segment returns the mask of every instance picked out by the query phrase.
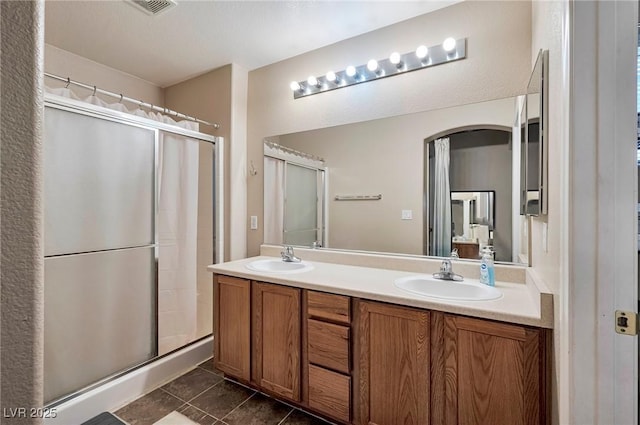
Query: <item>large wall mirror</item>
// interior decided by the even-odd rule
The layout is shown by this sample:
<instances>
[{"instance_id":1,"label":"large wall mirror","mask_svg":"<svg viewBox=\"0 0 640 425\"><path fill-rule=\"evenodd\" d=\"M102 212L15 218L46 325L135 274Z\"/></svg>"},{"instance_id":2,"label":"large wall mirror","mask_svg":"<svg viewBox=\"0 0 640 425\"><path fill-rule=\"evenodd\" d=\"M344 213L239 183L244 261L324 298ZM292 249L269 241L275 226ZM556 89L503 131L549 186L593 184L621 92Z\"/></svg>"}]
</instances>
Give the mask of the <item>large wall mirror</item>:
<instances>
[{"instance_id":1,"label":"large wall mirror","mask_svg":"<svg viewBox=\"0 0 640 425\"><path fill-rule=\"evenodd\" d=\"M520 240L528 234L519 230L521 218L519 194L520 184L520 132L516 126L516 138L512 137L520 98L512 97L290 134L269 136L265 139L270 151L276 146L286 153L288 161L323 171L311 206L316 209L316 213L304 212L310 216L322 217L307 246L315 242L324 248L417 255L433 255L432 237L434 216L432 194L434 159L430 150L436 139L448 138L450 142L450 204L452 213L449 223L451 245L443 255L448 256L455 244L477 244L479 251L484 243L495 246L496 261L512 263L526 263L518 249L528 244ZM286 232L269 224L265 217L265 243L280 244L286 240ZM265 185L265 212L280 208L282 196L270 185ZM464 254L465 258L478 258L473 254ZM265 168L265 181L271 181ZM273 155L265 150L265 159Z\"/></svg>"},{"instance_id":2,"label":"large wall mirror","mask_svg":"<svg viewBox=\"0 0 640 425\"><path fill-rule=\"evenodd\" d=\"M547 214L548 171L548 146L547 133L548 121L547 117L548 107L548 51L540 50L527 87L524 108L523 132L522 137L523 143L521 151L521 163L524 171L521 183L521 214L536 216Z\"/></svg>"}]
</instances>

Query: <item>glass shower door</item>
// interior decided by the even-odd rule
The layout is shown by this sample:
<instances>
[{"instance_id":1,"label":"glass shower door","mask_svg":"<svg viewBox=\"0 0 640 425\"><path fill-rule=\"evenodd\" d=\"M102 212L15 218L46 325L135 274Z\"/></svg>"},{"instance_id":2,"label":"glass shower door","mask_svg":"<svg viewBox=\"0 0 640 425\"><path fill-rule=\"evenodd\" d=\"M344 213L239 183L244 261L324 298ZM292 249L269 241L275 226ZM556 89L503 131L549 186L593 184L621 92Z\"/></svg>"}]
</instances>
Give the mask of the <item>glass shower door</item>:
<instances>
[{"instance_id":1,"label":"glass shower door","mask_svg":"<svg viewBox=\"0 0 640 425\"><path fill-rule=\"evenodd\" d=\"M321 212L320 180L322 171L287 162L285 172L285 197L284 220L284 244L291 245L311 246L315 241L321 241L321 230L319 225Z\"/></svg>"}]
</instances>

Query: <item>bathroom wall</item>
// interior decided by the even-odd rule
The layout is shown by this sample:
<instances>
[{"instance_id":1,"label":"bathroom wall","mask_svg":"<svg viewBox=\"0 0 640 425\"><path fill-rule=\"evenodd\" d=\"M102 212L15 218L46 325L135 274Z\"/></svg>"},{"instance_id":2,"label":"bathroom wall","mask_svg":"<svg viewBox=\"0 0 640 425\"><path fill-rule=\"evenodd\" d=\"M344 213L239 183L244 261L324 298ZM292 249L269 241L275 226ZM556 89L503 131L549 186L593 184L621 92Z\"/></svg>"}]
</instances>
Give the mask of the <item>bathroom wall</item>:
<instances>
[{"instance_id":1,"label":"bathroom wall","mask_svg":"<svg viewBox=\"0 0 640 425\"><path fill-rule=\"evenodd\" d=\"M199 129L204 133L223 137L228 146L231 133L231 113L230 109L231 99L231 81L232 65L227 65L186 81L165 88L165 105L169 108L220 125L219 129L203 125ZM225 169L225 180L224 195L227 200L230 193L229 179L230 175L230 169ZM224 216L227 223L230 215L229 203L224 207ZM224 162L228 165L230 158L229 149L225 149L224 156ZM229 252L229 242L228 237L225 241L225 253Z\"/></svg>"},{"instance_id":2,"label":"bathroom wall","mask_svg":"<svg viewBox=\"0 0 640 425\"><path fill-rule=\"evenodd\" d=\"M248 137L248 161L253 161L259 171L257 175L248 177L248 215L258 215L260 225L258 230L249 230L248 239L248 255L257 255L263 236L262 226L263 204L262 145L264 137L369 120L488 100L515 96L524 92L530 71L531 43L531 4L527 2L471 2L461 3L283 61L249 72ZM448 36L458 38L467 37L468 59L407 74L295 100L288 86L290 81L303 79L310 75L322 75L330 69L340 70L350 63L361 64L372 58L385 58L393 51L407 52L415 49L418 44L436 45Z\"/></svg>"},{"instance_id":3,"label":"bathroom wall","mask_svg":"<svg viewBox=\"0 0 640 425\"><path fill-rule=\"evenodd\" d=\"M424 242L423 238L424 158L425 139L448 130L475 125L490 125L510 128L513 120L515 97L404 115L280 136L280 144L324 158L328 170L329 234L328 247L423 255ZM333 200L335 195L383 194L382 201L352 202L337 202ZM413 220L401 220L401 210L412 210ZM504 176L510 176L510 160Z\"/></svg>"},{"instance_id":4,"label":"bathroom wall","mask_svg":"<svg viewBox=\"0 0 640 425\"><path fill-rule=\"evenodd\" d=\"M65 78L69 77L73 80L117 93L121 93L126 96L160 106L164 106L164 92L162 88L140 78L109 67L46 43L45 48L45 71ZM82 98L89 96L91 92L82 88L71 86L70 88ZM45 83L51 87L63 87L65 83L46 78ZM113 98L109 98L109 102L113 102Z\"/></svg>"},{"instance_id":5,"label":"bathroom wall","mask_svg":"<svg viewBox=\"0 0 640 425\"><path fill-rule=\"evenodd\" d=\"M552 381L553 397L553 423L570 423L569 410L569 366L566 352L569 342L570 334L567 321L568 283L563 276L563 261L567 261L562 252L562 240L567 238L566 223L563 224L563 216L567 214L569 206L562 199L567 190L565 175L567 167L565 150L569 143L567 101L569 97L563 84L563 22L567 15L567 7L563 2L535 0L532 4L532 43L530 63L530 70L533 68L539 49L549 49L549 125L548 129L549 168L548 215L544 217L533 217L531 228L531 249L533 271L547 284L554 294L554 368Z\"/></svg>"}]
</instances>

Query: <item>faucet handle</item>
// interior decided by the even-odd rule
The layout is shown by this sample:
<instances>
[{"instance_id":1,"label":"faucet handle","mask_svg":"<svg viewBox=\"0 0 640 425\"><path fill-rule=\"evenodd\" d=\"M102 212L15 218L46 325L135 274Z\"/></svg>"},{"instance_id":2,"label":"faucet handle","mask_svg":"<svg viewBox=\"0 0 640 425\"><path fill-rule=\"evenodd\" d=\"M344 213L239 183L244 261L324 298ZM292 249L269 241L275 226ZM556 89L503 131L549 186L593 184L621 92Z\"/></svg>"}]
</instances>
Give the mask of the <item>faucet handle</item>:
<instances>
[{"instance_id":1,"label":"faucet handle","mask_svg":"<svg viewBox=\"0 0 640 425\"><path fill-rule=\"evenodd\" d=\"M445 273L451 273L452 271L452 264L450 259L447 258L443 260L440 268L440 272Z\"/></svg>"}]
</instances>

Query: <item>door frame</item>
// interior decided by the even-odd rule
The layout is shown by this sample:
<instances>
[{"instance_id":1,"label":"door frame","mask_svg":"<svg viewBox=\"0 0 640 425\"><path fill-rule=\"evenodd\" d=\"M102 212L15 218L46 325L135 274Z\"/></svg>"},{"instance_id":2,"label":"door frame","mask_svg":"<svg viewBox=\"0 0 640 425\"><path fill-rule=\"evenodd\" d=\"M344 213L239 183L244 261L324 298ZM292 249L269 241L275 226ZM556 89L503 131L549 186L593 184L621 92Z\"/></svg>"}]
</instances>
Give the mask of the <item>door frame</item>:
<instances>
[{"instance_id":1,"label":"door frame","mask_svg":"<svg viewBox=\"0 0 640 425\"><path fill-rule=\"evenodd\" d=\"M568 418L561 411L560 420L568 419L570 423L593 423L638 424L638 338L616 334L614 330L614 313L616 309L638 311L637 256L637 236L636 90L637 21L638 3L634 1L599 2L574 0L569 3L569 42L564 49L569 58L569 143L567 148L566 189L567 214L563 219L565 240L563 248L567 262L561 278L567 283L561 288L560 301L565 307L567 325L563 324L565 317L558 318L561 325L557 331L569 333L561 338L567 342L557 368L568 368L568 392L559 394L559 410L564 410L563 401L569 402Z\"/></svg>"}]
</instances>

